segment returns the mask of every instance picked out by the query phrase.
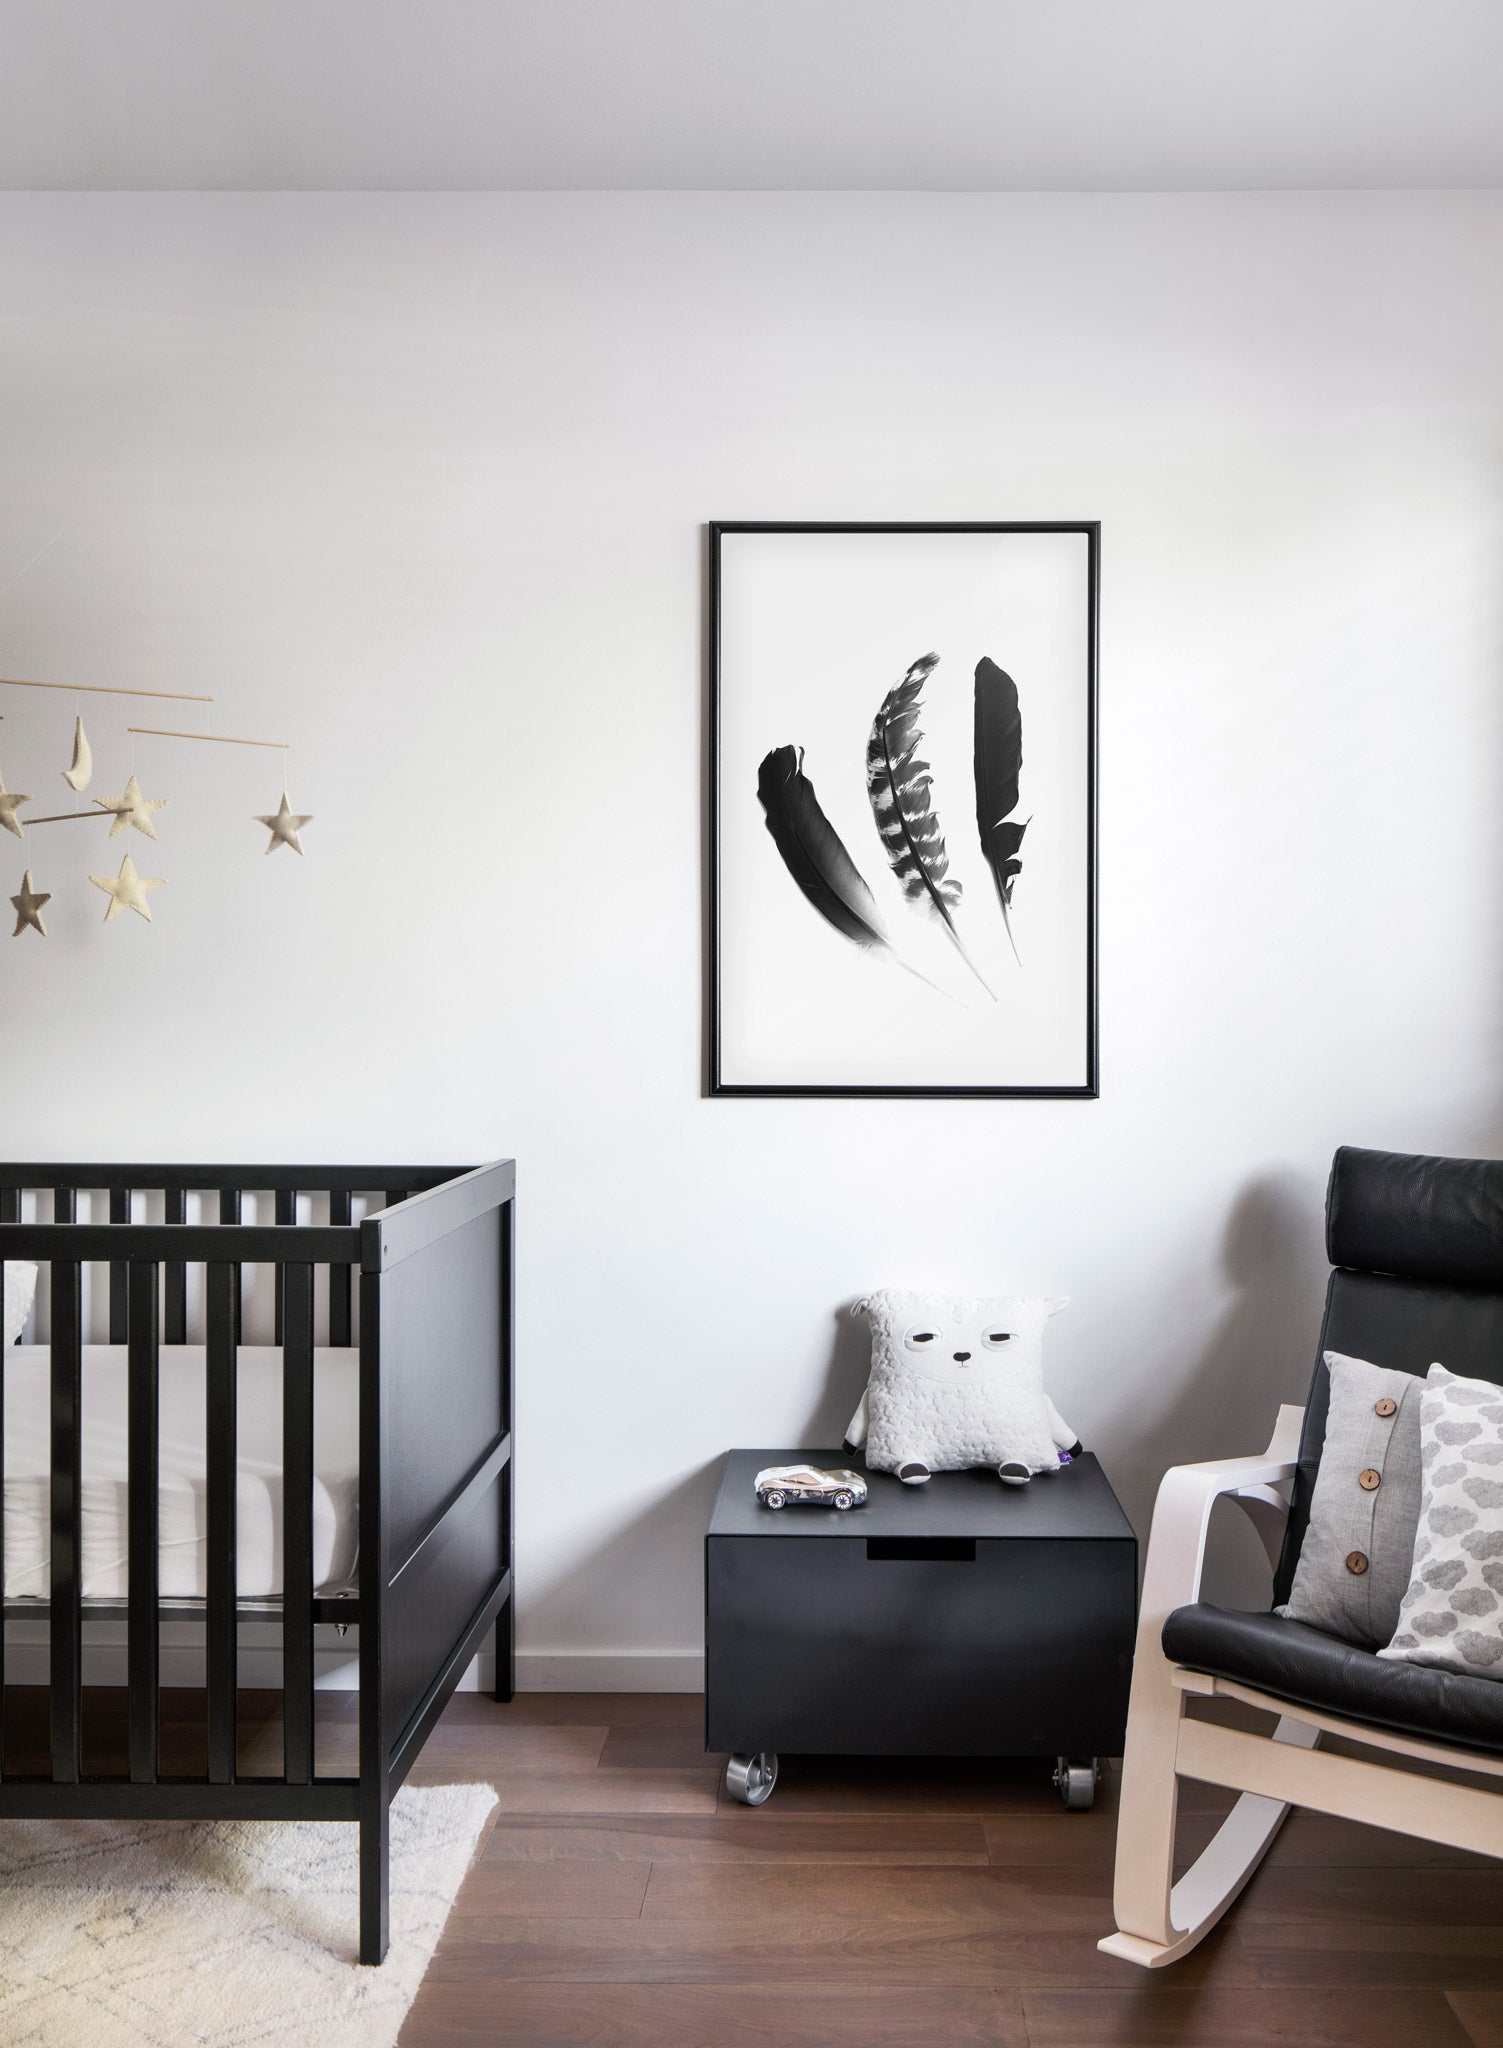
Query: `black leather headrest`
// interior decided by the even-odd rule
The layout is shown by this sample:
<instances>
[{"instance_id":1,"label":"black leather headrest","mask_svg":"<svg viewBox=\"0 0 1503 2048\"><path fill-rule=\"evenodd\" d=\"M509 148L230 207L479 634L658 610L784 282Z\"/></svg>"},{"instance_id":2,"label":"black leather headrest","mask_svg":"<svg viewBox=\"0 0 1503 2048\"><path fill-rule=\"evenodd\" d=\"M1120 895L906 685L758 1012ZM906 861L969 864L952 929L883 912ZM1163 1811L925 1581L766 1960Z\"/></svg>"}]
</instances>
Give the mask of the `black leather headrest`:
<instances>
[{"instance_id":1,"label":"black leather headrest","mask_svg":"<svg viewBox=\"0 0 1503 2048\"><path fill-rule=\"evenodd\" d=\"M1332 1266L1446 1285L1503 1291L1503 1162L1398 1154L1342 1146L1335 1154L1327 1198L1327 1250Z\"/></svg>"}]
</instances>

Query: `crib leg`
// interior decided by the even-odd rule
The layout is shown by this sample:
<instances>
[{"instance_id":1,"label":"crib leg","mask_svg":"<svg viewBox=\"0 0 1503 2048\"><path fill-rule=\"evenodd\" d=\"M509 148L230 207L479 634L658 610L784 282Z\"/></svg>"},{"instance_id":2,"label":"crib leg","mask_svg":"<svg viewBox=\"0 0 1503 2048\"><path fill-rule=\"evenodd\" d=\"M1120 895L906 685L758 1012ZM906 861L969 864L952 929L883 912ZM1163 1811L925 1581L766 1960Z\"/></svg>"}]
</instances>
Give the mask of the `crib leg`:
<instances>
[{"instance_id":1,"label":"crib leg","mask_svg":"<svg viewBox=\"0 0 1503 2048\"><path fill-rule=\"evenodd\" d=\"M509 1596L497 1616L494 1641L495 1668L493 1697L499 1703L509 1703L515 1696L514 1621L513 1598Z\"/></svg>"},{"instance_id":2,"label":"crib leg","mask_svg":"<svg viewBox=\"0 0 1503 2048\"><path fill-rule=\"evenodd\" d=\"M385 1958L389 1943L389 1807L385 1797L368 1802L359 1822L359 1884L360 1962L364 1965L379 1965Z\"/></svg>"}]
</instances>

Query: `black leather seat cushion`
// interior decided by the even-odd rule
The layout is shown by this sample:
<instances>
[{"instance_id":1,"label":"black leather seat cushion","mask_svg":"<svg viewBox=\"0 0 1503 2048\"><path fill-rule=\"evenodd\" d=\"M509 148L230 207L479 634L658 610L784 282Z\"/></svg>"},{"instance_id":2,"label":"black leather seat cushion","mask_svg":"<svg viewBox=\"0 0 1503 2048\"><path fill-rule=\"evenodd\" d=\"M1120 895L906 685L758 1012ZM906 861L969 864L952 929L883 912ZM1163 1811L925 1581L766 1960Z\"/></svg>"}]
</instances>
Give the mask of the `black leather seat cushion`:
<instances>
[{"instance_id":1,"label":"black leather seat cushion","mask_svg":"<svg viewBox=\"0 0 1503 2048\"><path fill-rule=\"evenodd\" d=\"M1284 1700L1439 1743L1503 1754L1503 1683L1382 1658L1304 1624L1275 1615L1228 1610L1204 1603L1178 1608L1167 1617L1162 1636L1164 1652L1174 1663L1248 1685Z\"/></svg>"}]
</instances>

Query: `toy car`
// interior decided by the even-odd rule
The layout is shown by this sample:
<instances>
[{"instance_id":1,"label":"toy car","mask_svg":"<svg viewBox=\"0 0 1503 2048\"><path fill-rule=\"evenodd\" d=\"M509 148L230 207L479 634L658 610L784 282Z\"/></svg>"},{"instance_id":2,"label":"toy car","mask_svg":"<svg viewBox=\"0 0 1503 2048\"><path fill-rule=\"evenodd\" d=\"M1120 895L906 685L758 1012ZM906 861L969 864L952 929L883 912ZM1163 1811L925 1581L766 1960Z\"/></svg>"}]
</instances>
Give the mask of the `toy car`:
<instances>
[{"instance_id":1,"label":"toy car","mask_svg":"<svg viewBox=\"0 0 1503 2048\"><path fill-rule=\"evenodd\" d=\"M789 1503L830 1506L843 1511L865 1504L869 1490L864 1479L849 1469L826 1470L806 1464L765 1468L756 1475L754 1484L758 1500L770 1509L780 1509Z\"/></svg>"}]
</instances>

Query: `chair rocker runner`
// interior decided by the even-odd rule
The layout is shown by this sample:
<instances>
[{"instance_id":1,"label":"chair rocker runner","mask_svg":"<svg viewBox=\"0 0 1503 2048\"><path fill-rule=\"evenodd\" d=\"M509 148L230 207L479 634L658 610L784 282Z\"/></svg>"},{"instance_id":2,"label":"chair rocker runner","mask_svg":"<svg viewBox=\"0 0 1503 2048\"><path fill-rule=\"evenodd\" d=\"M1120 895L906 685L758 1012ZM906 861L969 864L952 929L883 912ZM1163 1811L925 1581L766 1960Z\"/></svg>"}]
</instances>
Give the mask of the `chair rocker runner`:
<instances>
[{"instance_id":1,"label":"chair rocker runner","mask_svg":"<svg viewBox=\"0 0 1503 2048\"><path fill-rule=\"evenodd\" d=\"M1228 1909L1256 1869L1293 1804L1503 1859L1503 1682L1388 1659L1288 1618L1223 1610L1199 1600L1207 1528L1216 1501L1231 1499L1254 1521L1275 1571L1275 1601L1287 1601L1305 1532L1326 1428L1329 1375L1318 1361L1307 1409L1285 1406L1263 1454L1171 1469L1156 1501L1145 1573L1122 1775L1114 1903L1118 1931L1099 1942L1101 1950L1147 1968L1165 1967L1193 1949ZM1317 1360L1329 1349L1423 1376L1436 1359L1458 1374L1503 1383L1503 1162L1439 1159L1341 1148L1335 1158L1327 1201L1327 1245L1333 1267ZM1211 1842L1177 1884L1173 1878L1179 1778L1218 1784L1242 1795ZM1278 1717L1270 1736L1187 1717L1186 1701L1195 1695L1235 1699ZM1360 1758L1320 1750L1323 1735L1363 1747ZM1475 1783L1418 1774L1413 1763L1447 1766Z\"/></svg>"}]
</instances>

